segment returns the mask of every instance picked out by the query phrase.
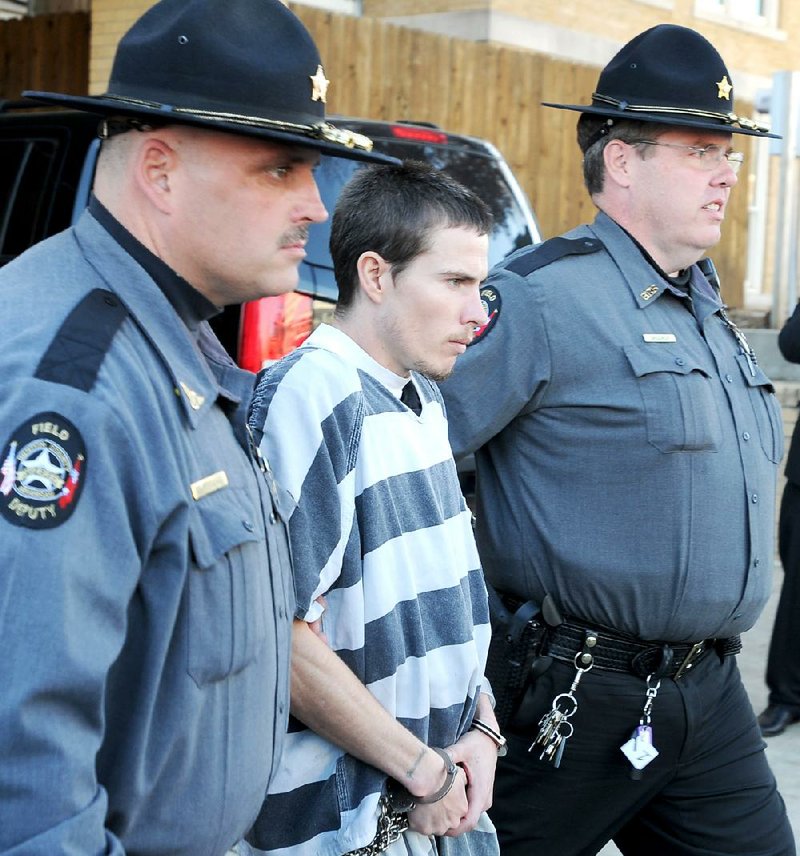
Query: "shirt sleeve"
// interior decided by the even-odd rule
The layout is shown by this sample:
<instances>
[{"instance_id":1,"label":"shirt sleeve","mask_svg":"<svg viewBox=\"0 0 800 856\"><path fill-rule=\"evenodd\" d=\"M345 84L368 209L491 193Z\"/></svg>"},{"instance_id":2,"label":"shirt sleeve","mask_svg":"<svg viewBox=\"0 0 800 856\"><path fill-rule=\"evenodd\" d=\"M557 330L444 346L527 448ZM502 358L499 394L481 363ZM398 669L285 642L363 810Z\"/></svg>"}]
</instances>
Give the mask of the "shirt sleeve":
<instances>
[{"instance_id":1,"label":"shirt sleeve","mask_svg":"<svg viewBox=\"0 0 800 856\"><path fill-rule=\"evenodd\" d=\"M786 322L780 332L778 338L779 349L786 360L791 362L800 363L800 304L798 304L790 318Z\"/></svg>"},{"instance_id":2,"label":"shirt sleeve","mask_svg":"<svg viewBox=\"0 0 800 856\"><path fill-rule=\"evenodd\" d=\"M95 760L104 736L104 695L107 675L121 649L125 636L127 607L139 577L140 561L132 520L142 521L147 509L135 507L135 453L125 429L109 409L93 403L90 396L72 388L34 380L17 383L0 404L0 439L4 473L0 493L0 726L4 757L0 767L0 851L46 856L57 853L122 854L122 845L106 827L107 795L96 775Z\"/></svg>"},{"instance_id":3,"label":"shirt sleeve","mask_svg":"<svg viewBox=\"0 0 800 856\"><path fill-rule=\"evenodd\" d=\"M358 549L355 522L355 468L360 432L363 421L363 397L356 372L338 364L331 365L332 356L323 350L312 350L275 367L260 377L257 397L260 402L263 434L259 447L273 469L277 481L291 495L294 506L288 522L292 552L294 586L297 603L296 617L310 622L319 618L323 608L315 601L334 585L345 586L356 581L340 578L347 550Z\"/></svg>"}]
</instances>

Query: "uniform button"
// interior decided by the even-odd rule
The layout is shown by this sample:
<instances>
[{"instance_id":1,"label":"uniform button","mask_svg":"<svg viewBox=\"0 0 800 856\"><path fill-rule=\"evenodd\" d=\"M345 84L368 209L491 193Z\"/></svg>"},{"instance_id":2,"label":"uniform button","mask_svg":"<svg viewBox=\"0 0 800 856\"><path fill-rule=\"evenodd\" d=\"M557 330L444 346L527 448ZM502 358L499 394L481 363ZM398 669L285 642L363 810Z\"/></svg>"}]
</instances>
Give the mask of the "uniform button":
<instances>
[{"instance_id":1,"label":"uniform button","mask_svg":"<svg viewBox=\"0 0 800 856\"><path fill-rule=\"evenodd\" d=\"M679 366L683 366L685 364L685 360L681 357L677 357L675 360L675 364Z\"/></svg>"},{"instance_id":2,"label":"uniform button","mask_svg":"<svg viewBox=\"0 0 800 856\"><path fill-rule=\"evenodd\" d=\"M760 560L759 558L755 558L753 562L754 567L758 567L760 564Z\"/></svg>"},{"instance_id":3,"label":"uniform button","mask_svg":"<svg viewBox=\"0 0 800 856\"><path fill-rule=\"evenodd\" d=\"M285 707L283 703L279 703L278 708L280 714L283 714L285 709Z\"/></svg>"},{"instance_id":4,"label":"uniform button","mask_svg":"<svg viewBox=\"0 0 800 856\"><path fill-rule=\"evenodd\" d=\"M272 512L269 517L269 521L273 526L276 522L276 515Z\"/></svg>"},{"instance_id":5,"label":"uniform button","mask_svg":"<svg viewBox=\"0 0 800 856\"><path fill-rule=\"evenodd\" d=\"M758 496L757 494L753 494L751 498L751 500L753 504L757 504L758 502Z\"/></svg>"},{"instance_id":6,"label":"uniform button","mask_svg":"<svg viewBox=\"0 0 800 856\"><path fill-rule=\"evenodd\" d=\"M731 374L726 374L725 376L725 380L729 383L733 382L733 378Z\"/></svg>"},{"instance_id":7,"label":"uniform button","mask_svg":"<svg viewBox=\"0 0 800 856\"><path fill-rule=\"evenodd\" d=\"M254 528L254 524L250 521L244 519L243 524L244 528L249 532L253 533L255 526Z\"/></svg>"},{"instance_id":8,"label":"uniform button","mask_svg":"<svg viewBox=\"0 0 800 856\"><path fill-rule=\"evenodd\" d=\"M750 440L750 436L749 432L744 432L742 435L742 436L745 441L749 441Z\"/></svg>"},{"instance_id":9,"label":"uniform button","mask_svg":"<svg viewBox=\"0 0 800 856\"><path fill-rule=\"evenodd\" d=\"M285 612L283 608L284 607L279 607L278 612L278 617L282 620L285 616Z\"/></svg>"}]
</instances>

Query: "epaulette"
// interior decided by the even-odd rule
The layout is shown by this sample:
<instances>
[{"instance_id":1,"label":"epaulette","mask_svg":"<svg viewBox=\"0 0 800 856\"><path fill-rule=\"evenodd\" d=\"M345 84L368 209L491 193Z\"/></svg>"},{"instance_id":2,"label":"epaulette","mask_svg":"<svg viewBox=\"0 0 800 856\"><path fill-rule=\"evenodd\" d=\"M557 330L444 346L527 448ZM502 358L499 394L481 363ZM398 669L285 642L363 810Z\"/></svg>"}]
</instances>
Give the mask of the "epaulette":
<instances>
[{"instance_id":1,"label":"epaulette","mask_svg":"<svg viewBox=\"0 0 800 856\"><path fill-rule=\"evenodd\" d=\"M506 266L507 270L524 277L568 255L582 255L597 252L603 248L602 242L594 238L587 238L569 239L562 237L555 237L540 244L514 259Z\"/></svg>"},{"instance_id":2,"label":"epaulette","mask_svg":"<svg viewBox=\"0 0 800 856\"><path fill-rule=\"evenodd\" d=\"M86 392L92 389L105 356L118 329L128 314L128 310L115 295L105 289L94 289L79 302L64 321L42 357L35 374L36 378L73 387Z\"/></svg>"}]
</instances>

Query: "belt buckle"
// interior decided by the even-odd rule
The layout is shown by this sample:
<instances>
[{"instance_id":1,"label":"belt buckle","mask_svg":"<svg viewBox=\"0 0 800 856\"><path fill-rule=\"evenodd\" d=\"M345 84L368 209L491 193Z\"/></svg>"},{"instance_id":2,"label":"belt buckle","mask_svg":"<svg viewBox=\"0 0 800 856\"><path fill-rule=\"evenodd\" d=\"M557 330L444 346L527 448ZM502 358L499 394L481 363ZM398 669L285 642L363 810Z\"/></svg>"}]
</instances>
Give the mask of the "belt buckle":
<instances>
[{"instance_id":1,"label":"belt buckle","mask_svg":"<svg viewBox=\"0 0 800 856\"><path fill-rule=\"evenodd\" d=\"M692 667L701 654L705 652L706 648L706 640L694 643L675 674L673 679L678 680Z\"/></svg>"}]
</instances>

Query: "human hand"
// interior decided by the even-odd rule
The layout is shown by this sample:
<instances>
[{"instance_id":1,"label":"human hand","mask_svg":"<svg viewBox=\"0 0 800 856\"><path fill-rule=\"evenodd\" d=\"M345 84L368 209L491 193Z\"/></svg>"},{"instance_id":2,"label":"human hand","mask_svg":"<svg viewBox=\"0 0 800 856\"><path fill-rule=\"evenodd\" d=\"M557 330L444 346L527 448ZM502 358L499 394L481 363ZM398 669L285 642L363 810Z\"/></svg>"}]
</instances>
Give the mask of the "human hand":
<instances>
[{"instance_id":1,"label":"human hand","mask_svg":"<svg viewBox=\"0 0 800 856\"><path fill-rule=\"evenodd\" d=\"M446 749L452 758L465 772L467 783L466 794L468 801L468 809L457 826L450 829L446 834L455 837L474 828L483 812L491 806L497 756L497 746L490 738L475 729L466 733L454 744Z\"/></svg>"},{"instance_id":2,"label":"human hand","mask_svg":"<svg viewBox=\"0 0 800 856\"><path fill-rule=\"evenodd\" d=\"M451 834L451 830L460 826L469 806L466 790L467 780L464 770L459 767L451 789L442 799L434 803L418 805L408 813L409 829L425 835L433 835L438 836Z\"/></svg>"}]
</instances>

